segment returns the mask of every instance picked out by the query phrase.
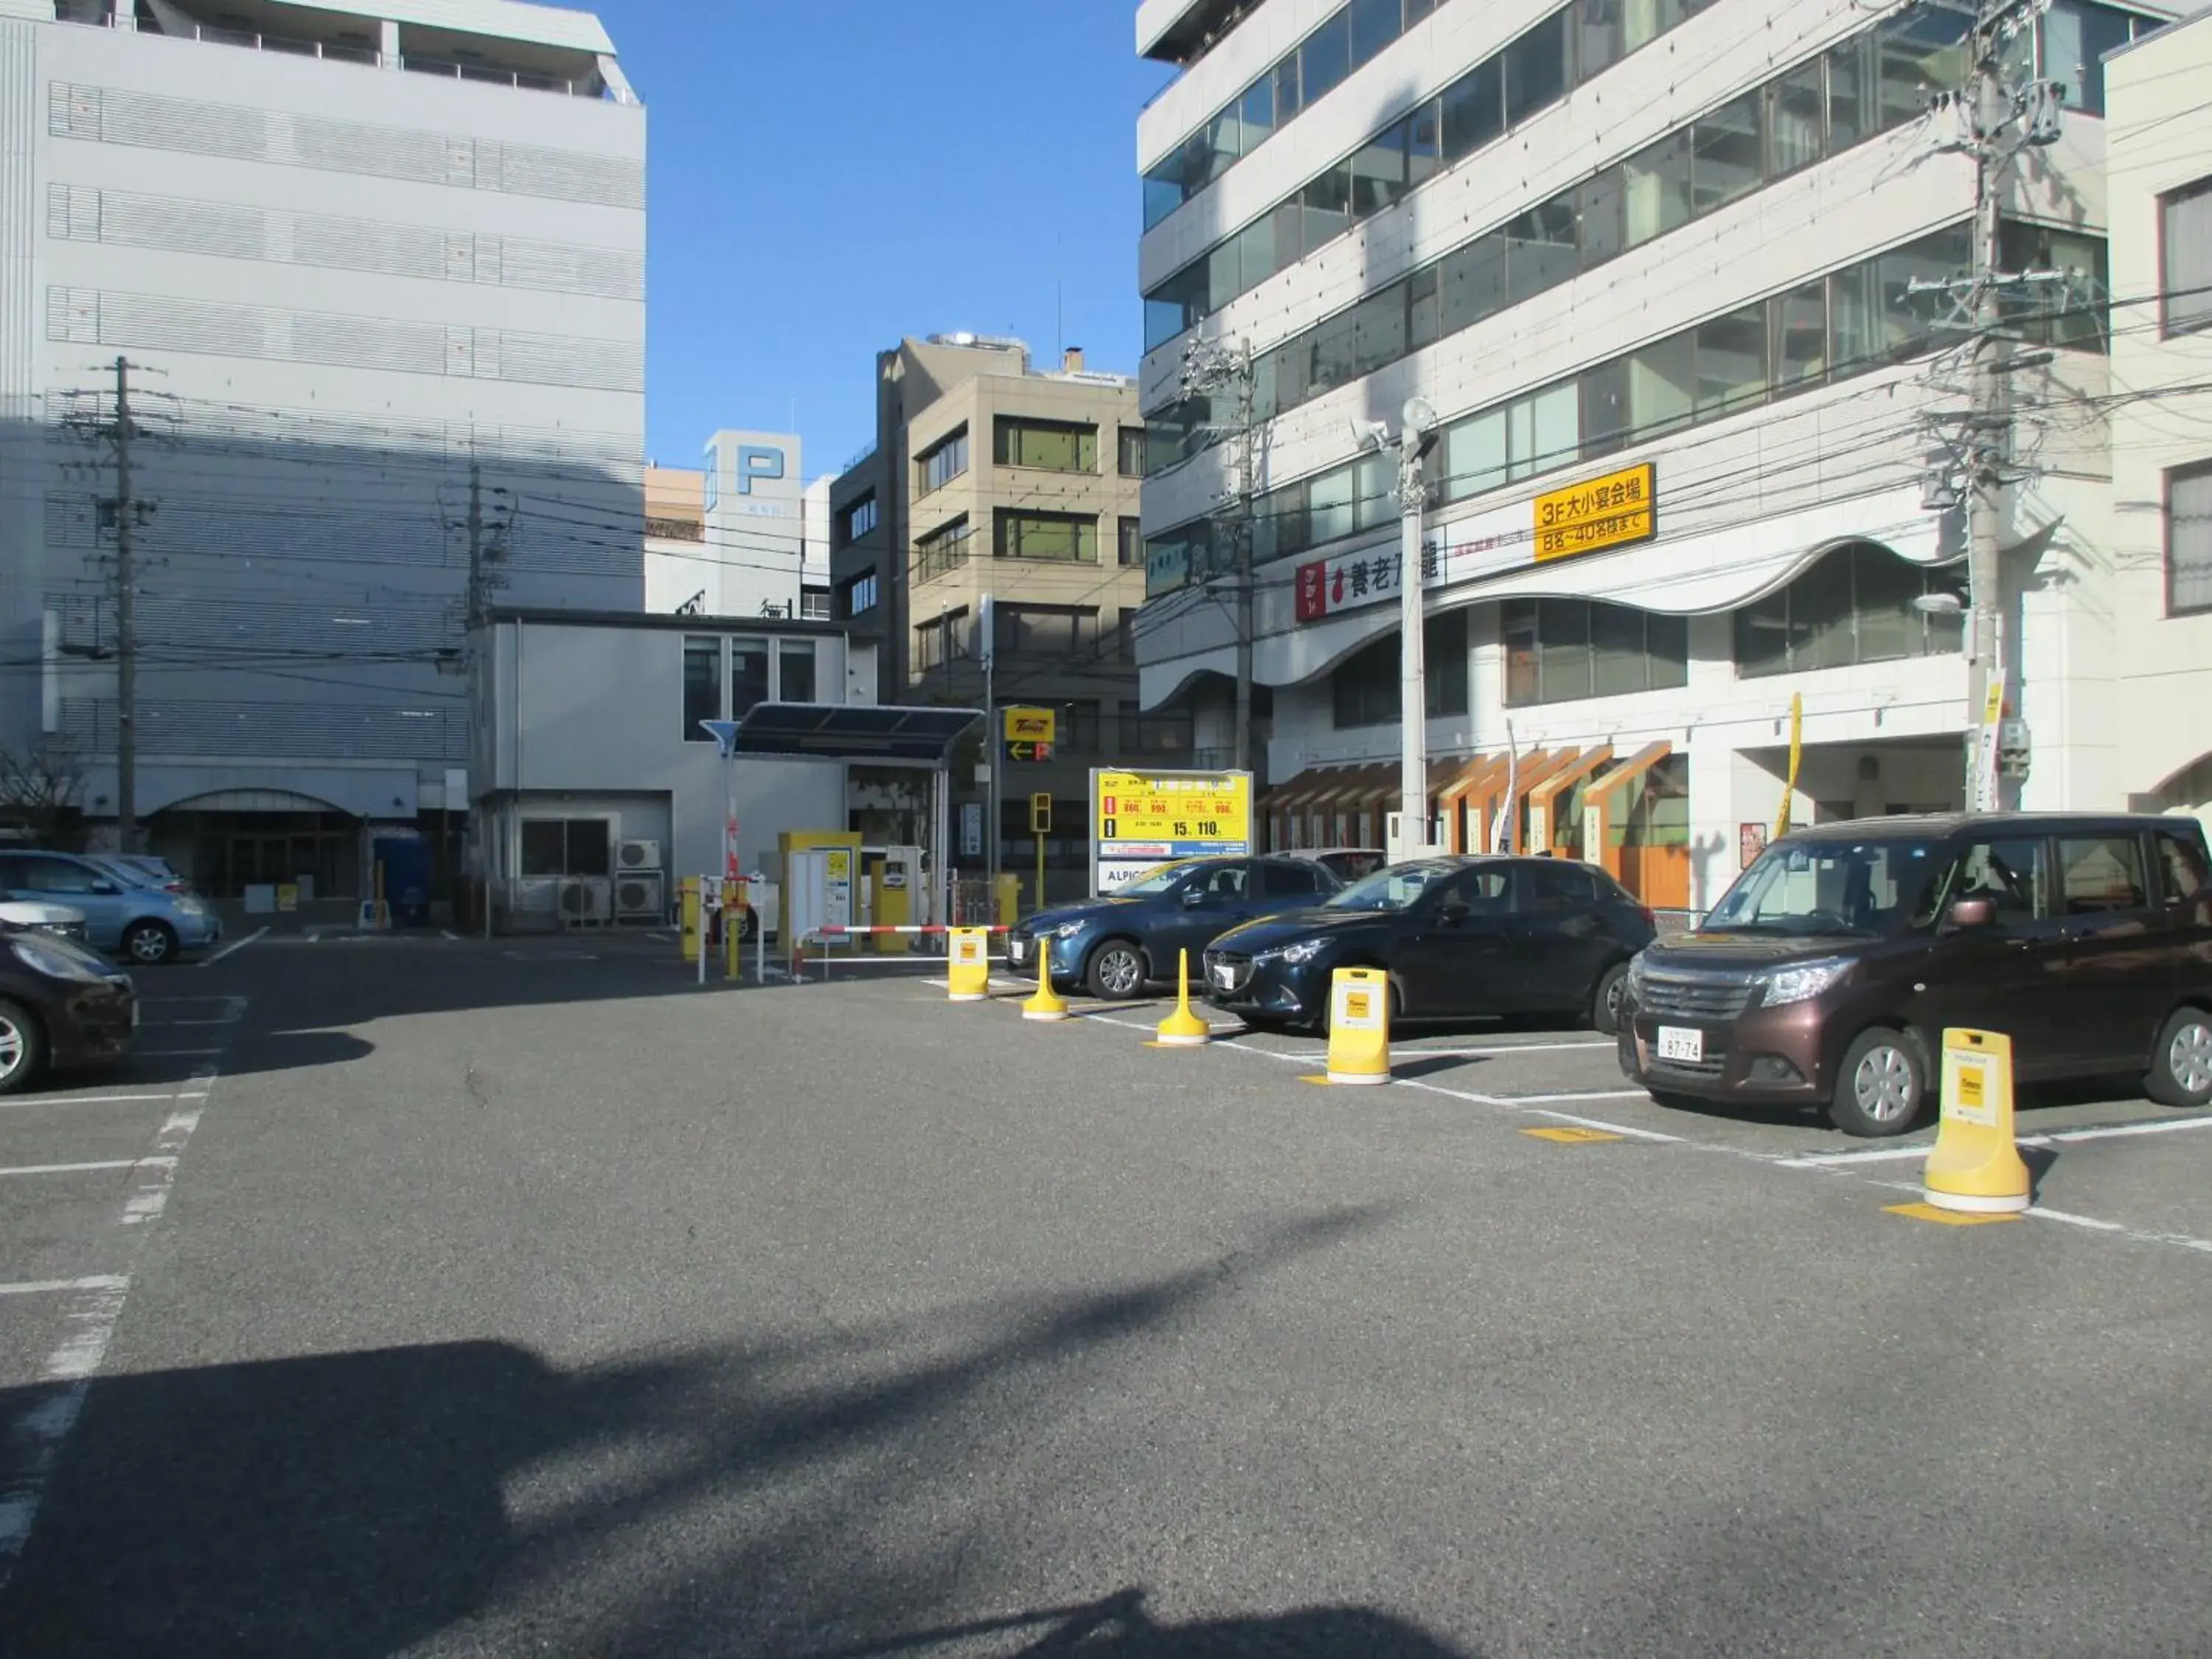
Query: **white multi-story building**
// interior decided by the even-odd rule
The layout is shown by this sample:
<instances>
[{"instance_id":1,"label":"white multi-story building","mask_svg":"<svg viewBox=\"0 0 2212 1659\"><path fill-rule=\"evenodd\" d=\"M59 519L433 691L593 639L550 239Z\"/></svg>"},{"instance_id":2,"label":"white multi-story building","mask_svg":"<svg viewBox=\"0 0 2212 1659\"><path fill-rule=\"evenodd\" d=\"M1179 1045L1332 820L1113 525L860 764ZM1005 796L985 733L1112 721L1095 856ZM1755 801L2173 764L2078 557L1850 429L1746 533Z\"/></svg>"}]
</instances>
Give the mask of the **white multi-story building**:
<instances>
[{"instance_id":1,"label":"white multi-story building","mask_svg":"<svg viewBox=\"0 0 2212 1659\"><path fill-rule=\"evenodd\" d=\"M117 362L128 365L136 587L136 809L150 843L217 893L307 877L319 895L356 892L369 837L465 811L467 617L493 605L635 610L641 605L646 118L594 16L509 0L0 0L0 744L63 750L90 766L82 805L101 834L118 816Z\"/></svg>"},{"instance_id":2,"label":"white multi-story building","mask_svg":"<svg viewBox=\"0 0 2212 1659\"><path fill-rule=\"evenodd\" d=\"M1660 907L1708 903L1762 841L1788 789L1790 708L1803 700L1793 821L1960 805L1969 728L1962 525L1929 460L1966 407L1959 314L1925 286L1969 271L1977 171L1942 96L1968 86L1972 4L1926 0L1145 0L1137 45L1183 69L1139 119L1147 346L1139 392L1153 434L1143 507L1149 590L1137 645L1146 707L1193 706L1205 744L1227 721L1237 646L1224 507L1234 503L1233 404L1183 396L1184 349L1194 336L1244 343L1255 365L1255 679L1272 700L1267 813L1278 842L1379 841L1398 791L1398 518L1392 458L1362 453L1356 429L1424 397L1443 419L1426 469L1427 718L1436 836L1455 848L1488 846L1494 833L1602 861ZM2004 47L2012 79L2063 83L2060 132L2008 171L2003 262L2055 273L2016 305L2018 483L2005 491L2002 563L2008 706L2031 740L2023 805L2114 805L2149 789L2112 719L2118 658L2110 574L2118 521L2103 411L2108 391L2105 54L2170 13L2057 0Z\"/></svg>"}]
</instances>

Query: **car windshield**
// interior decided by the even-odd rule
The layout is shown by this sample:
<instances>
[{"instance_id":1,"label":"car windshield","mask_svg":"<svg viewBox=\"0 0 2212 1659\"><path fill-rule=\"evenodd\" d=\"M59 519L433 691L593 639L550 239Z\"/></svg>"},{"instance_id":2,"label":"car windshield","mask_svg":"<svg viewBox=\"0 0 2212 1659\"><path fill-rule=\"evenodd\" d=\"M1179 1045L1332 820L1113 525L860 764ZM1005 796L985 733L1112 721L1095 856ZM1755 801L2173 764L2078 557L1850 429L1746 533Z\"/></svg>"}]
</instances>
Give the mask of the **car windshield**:
<instances>
[{"instance_id":1,"label":"car windshield","mask_svg":"<svg viewBox=\"0 0 2212 1659\"><path fill-rule=\"evenodd\" d=\"M1732 885L1698 930L1705 933L1796 935L1848 934L1880 938L1902 927L1937 860L1943 844L1934 839L1864 838L1778 843L1764 853Z\"/></svg>"},{"instance_id":2,"label":"car windshield","mask_svg":"<svg viewBox=\"0 0 2212 1659\"><path fill-rule=\"evenodd\" d=\"M1182 860L1161 865L1112 890L1112 896L1147 895L1164 893L1173 888L1186 876L1200 867L1195 861Z\"/></svg>"},{"instance_id":3,"label":"car windshield","mask_svg":"<svg viewBox=\"0 0 2212 1659\"><path fill-rule=\"evenodd\" d=\"M1369 911L1400 911L1408 908L1428 887L1461 867L1455 864L1432 860L1403 864L1376 872L1325 900L1325 907Z\"/></svg>"}]
</instances>

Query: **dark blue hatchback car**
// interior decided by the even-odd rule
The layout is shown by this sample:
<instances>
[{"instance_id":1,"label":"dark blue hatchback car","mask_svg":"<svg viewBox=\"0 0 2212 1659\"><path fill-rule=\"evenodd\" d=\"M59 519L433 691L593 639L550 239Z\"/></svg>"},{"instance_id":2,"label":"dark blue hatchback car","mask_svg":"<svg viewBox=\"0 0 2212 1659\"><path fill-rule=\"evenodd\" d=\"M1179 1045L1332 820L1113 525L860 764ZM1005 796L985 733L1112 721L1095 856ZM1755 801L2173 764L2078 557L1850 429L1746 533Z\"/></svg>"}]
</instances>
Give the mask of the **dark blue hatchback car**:
<instances>
[{"instance_id":1,"label":"dark blue hatchback car","mask_svg":"<svg viewBox=\"0 0 2212 1659\"><path fill-rule=\"evenodd\" d=\"M1312 860L1291 857L1218 857L1187 860L1161 866L1109 896L1040 912L1017 924L1009 933L1009 964L1018 973L1035 973L1042 951L1050 951L1051 977L1056 988L1084 988L1105 1000L1139 994L1149 983L1173 980L1180 951L1189 951L1194 990L1205 947L1219 934L1246 921L1319 904L1341 885L1326 867Z\"/></svg>"}]
</instances>

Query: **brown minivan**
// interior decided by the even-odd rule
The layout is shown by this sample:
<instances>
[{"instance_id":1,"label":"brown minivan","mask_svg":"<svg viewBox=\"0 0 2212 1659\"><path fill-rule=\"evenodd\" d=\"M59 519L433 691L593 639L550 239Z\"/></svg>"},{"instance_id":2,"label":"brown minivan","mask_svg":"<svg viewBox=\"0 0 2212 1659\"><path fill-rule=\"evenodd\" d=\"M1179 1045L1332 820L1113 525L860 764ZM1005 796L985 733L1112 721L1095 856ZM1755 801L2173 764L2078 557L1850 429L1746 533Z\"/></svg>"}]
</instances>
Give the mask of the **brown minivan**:
<instances>
[{"instance_id":1,"label":"brown minivan","mask_svg":"<svg viewBox=\"0 0 2212 1659\"><path fill-rule=\"evenodd\" d=\"M1887 1137L1912 1128L1933 1102L1936 1058L1945 1027L1978 1028L2009 1035L2021 1081L2136 1073L2151 1098L2177 1107L2212 1103L2212 859L2196 819L2171 816L2004 813L1885 817L1837 823L1793 833L1773 843L1746 870L1693 932L1654 944L1632 963L1619 1048L1622 1069L1656 1096L1820 1107L1848 1134Z\"/></svg>"}]
</instances>

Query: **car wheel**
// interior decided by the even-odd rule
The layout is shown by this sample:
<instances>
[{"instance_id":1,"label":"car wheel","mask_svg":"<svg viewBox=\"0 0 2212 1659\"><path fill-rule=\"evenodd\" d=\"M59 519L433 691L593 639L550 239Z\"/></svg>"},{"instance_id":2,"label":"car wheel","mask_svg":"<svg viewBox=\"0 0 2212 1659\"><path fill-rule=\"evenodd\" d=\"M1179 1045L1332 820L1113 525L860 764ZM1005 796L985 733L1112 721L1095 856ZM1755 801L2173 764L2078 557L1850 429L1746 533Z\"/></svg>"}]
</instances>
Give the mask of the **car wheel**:
<instances>
[{"instance_id":1,"label":"car wheel","mask_svg":"<svg viewBox=\"0 0 2212 1659\"><path fill-rule=\"evenodd\" d=\"M13 1093L27 1086L39 1071L43 1057L43 1036L34 1019L17 1004L0 1000L0 1095Z\"/></svg>"},{"instance_id":2,"label":"car wheel","mask_svg":"<svg viewBox=\"0 0 2212 1659\"><path fill-rule=\"evenodd\" d=\"M2161 1030L2143 1085L2145 1092L2154 1102L2172 1107L2199 1108L2212 1103L2212 1015L2195 1007L2184 1007L2172 1015Z\"/></svg>"},{"instance_id":3,"label":"car wheel","mask_svg":"<svg viewBox=\"0 0 2212 1659\"><path fill-rule=\"evenodd\" d=\"M1616 1035L1620 1029L1627 969L1626 963L1616 963L1604 973L1598 981L1593 996L1589 1016L1594 1029L1601 1034Z\"/></svg>"},{"instance_id":4,"label":"car wheel","mask_svg":"<svg viewBox=\"0 0 2212 1659\"><path fill-rule=\"evenodd\" d=\"M152 966L166 963L176 956L179 948L178 936L167 924L158 921L147 920L132 924L123 934L121 943L124 951L134 963Z\"/></svg>"},{"instance_id":5,"label":"car wheel","mask_svg":"<svg viewBox=\"0 0 2212 1659\"><path fill-rule=\"evenodd\" d=\"M1139 995L1145 988L1145 968L1142 956L1137 946L1130 940L1116 939L1104 941L1092 951L1086 969L1086 983L1091 995L1103 1000L1121 1000Z\"/></svg>"},{"instance_id":6,"label":"car wheel","mask_svg":"<svg viewBox=\"0 0 2212 1659\"><path fill-rule=\"evenodd\" d=\"M739 930L740 942L750 943L757 938L760 929L759 917L756 909L749 905L743 908Z\"/></svg>"},{"instance_id":7,"label":"car wheel","mask_svg":"<svg viewBox=\"0 0 2212 1659\"><path fill-rule=\"evenodd\" d=\"M1923 1117L1928 1097L1928 1066L1917 1042L1903 1032L1878 1026L1860 1035L1844 1053L1828 1112L1831 1121L1844 1133L1863 1138L1883 1138L1904 1134Z\"/></svg>"}]
</instances>

